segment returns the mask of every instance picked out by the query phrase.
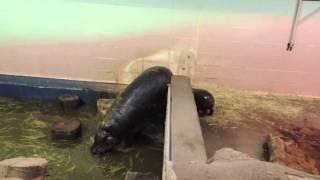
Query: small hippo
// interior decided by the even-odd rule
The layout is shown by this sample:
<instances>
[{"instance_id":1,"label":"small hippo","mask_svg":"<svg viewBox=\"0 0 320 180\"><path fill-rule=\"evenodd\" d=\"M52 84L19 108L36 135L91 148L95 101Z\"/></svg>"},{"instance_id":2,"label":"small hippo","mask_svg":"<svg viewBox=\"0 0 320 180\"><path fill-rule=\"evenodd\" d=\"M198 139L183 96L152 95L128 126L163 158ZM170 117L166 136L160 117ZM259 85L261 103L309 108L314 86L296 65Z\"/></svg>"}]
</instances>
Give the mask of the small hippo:
<instances>
[{"instance_id":1,"label":"small hippo","mask_svg":"<svg viewBox=\"0 0 320 180\"><path fill-rule=\"evenodd\" d=\"M212 94L209 92L205 90L201 89L193 89L193 95L194 93L195 102L197 107L198 115L201 117L206 116L210 115L209 116L213 115L214 111L215 100Z\"/></svg>"}]
</instances>

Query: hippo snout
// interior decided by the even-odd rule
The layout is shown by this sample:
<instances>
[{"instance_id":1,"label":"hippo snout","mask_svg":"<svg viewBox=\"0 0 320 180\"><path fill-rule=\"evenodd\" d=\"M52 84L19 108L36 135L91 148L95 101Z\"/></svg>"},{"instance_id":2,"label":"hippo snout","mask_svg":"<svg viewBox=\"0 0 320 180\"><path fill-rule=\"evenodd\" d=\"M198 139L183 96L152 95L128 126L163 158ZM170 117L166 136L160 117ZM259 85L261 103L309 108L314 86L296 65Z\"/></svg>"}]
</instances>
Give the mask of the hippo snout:
<instances>
[{"instance_id":1,"label":"hippo snout","mask_svg":"<svg viewBox=\"0 0 320 180\"><path fill-rule=\"evenodd\" d=\"M115 138L108 132L100 129L95 136L94 142L90 150L92 154L104 154L108 152L112 151L112 150L116 144Z\"/></svg>"}]
</instances>

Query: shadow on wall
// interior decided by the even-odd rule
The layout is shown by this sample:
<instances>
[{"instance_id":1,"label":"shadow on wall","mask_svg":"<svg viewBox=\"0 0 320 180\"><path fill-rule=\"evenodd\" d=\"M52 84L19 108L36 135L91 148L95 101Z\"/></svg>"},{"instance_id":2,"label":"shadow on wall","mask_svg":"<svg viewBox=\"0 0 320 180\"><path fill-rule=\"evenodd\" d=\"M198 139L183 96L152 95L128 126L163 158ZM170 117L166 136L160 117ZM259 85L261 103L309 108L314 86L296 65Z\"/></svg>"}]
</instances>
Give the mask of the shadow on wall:
<instances>
[{"instance_id":1,"label":"shadow on wall","mask_svg":"<svg viewBox=\"0 0 320 180\"><path fill-rule=\"evenodd\" d=\"M190 49L171 49L173 50L161 51L148 56L135 59L131 61L125 66L121 72L117 73L115 82L127 84L129 83L141 73L145 70L151 67L156 66L163 66L169 68L174 74L187 76L193 79L193 72L195 64L196 58L195 52Z\"/></svg>"}]
</instances>

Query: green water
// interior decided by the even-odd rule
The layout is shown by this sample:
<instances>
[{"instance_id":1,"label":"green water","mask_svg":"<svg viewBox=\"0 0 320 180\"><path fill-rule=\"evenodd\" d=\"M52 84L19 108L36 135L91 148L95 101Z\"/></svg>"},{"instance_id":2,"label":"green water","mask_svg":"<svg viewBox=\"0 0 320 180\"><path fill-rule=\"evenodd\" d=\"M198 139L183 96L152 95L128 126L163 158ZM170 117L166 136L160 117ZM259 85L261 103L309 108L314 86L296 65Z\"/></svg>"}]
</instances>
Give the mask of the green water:
<instances>
[{"instance_id":1,"label":"green water","mask_svg":"<svg viewBox=\"0 0 320 180\"><path fill-rule=\"evenodd\" d=\"M150 172L160 176L162 168L162 147L158 147L147 145L136 145L119 152L114 152L101 157L92 156L89 151L90 146L93 141L93 137L98 126L101 121L96 114L95 108L91 107L81 107L79 111L69 114L64 113L57 104L51 102L31 101L23 101L10 98L0 97L0 160L11 158L18 156L28 156L46 158L49 162L49 171L50 175L47 179L51 180L56 179L75 179L79 180L102 179L123 179L127 171L135 171ZM67 118L73 117L79 118L82 122L83 128L83 134L81 138L75 142L53 143L50 137L50 127L53 122Z\"/></svg>"}]
</instances>

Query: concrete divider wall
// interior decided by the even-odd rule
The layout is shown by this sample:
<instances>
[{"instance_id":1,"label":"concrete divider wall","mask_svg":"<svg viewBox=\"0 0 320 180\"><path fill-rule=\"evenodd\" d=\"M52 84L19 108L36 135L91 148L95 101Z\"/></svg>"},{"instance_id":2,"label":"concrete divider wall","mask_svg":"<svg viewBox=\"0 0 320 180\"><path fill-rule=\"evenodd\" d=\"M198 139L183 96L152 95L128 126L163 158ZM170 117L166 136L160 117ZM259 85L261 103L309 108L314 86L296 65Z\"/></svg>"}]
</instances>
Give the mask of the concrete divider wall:
<instances>
[{"instance_id":1,"label":"concrete divider wall","mask_svg":"<svg viewBox=\"0 0 320 180\"><path fill-rule=\"evenodd\" d=\"M163 180L179 179L180 176L184 176L181 171L177 172L174 170L181 169L181 164L197 163L204 164L207 160L205 147L202 134L193 94L190 79L184 76L173 76L171 84L168 91L167 113L166 122L165 143L164 154Z\"/></svg>"}]
</instances>

